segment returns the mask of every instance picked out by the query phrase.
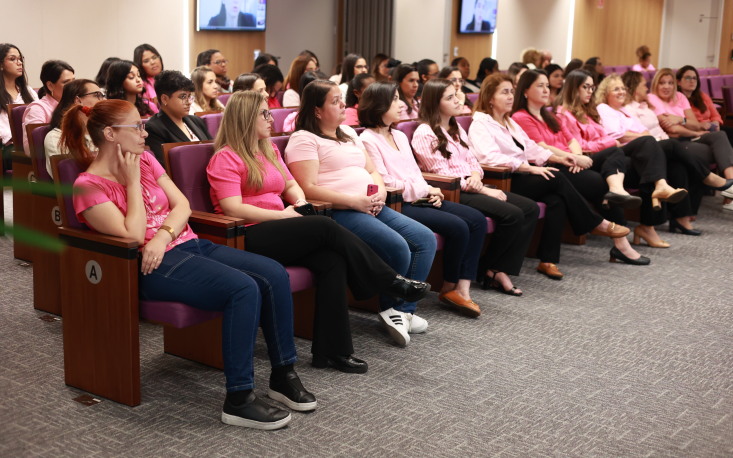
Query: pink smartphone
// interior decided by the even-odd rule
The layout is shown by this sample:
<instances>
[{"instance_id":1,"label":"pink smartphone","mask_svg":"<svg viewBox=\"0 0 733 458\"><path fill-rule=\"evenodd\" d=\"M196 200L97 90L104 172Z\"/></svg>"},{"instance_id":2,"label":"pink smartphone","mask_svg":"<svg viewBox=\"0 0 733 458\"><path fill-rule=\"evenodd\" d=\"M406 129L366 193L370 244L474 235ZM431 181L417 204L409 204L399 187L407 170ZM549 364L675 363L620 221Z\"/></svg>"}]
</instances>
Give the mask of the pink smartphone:
<instances>
[{"instance_id":1,"label":"pink smartphone","mask_svg":"<svg viewBox=\"0 0 733 458\"><path fill-rule=\"evenodd\" d=\"M378 185L374 184L369 184L367 187L367 193L366 191L367 196L370 196L377 193L378 191Z\"/></svg>"}]
</instances>

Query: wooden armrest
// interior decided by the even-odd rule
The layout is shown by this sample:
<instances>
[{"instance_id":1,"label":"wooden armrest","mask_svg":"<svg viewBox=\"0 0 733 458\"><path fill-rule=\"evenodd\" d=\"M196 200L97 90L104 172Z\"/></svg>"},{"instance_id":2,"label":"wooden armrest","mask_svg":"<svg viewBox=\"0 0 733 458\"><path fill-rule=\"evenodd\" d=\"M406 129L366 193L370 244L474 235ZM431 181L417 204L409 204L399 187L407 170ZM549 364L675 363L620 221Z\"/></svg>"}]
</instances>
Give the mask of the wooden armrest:
<instances>
[{"instance_id":1,"label":"wooden armrest","mask_svg":"<svg viewBox=\"0 0 733 458\"><path fill-rule=\"evenodd\" d=\"M192 229L199 235L214 242L232 246L238 246L235 240L238 237L243 236L244 232L245 223L243 219L229 216L216 214L194 210L189 218L189 223Z\"/></svg>"},{"instance_id":2,"label":"wooden armrest","mask_svg":"<svg viewBox=\"0 0 733 458\"><path fill-rule=\"evenodd\" d=\"M244 220L239 218L200 211L193 210L189 219L189 223L202 224L207 224L216 227L228 228L236 226L240 224L244 224Z\"/></svg>"},{"instance_id":3,"label":"wooden armrest","mask_svg":"<svg viewBox=\"0 0 733 458\"><path fill-rule=\"evenodd\" d=\"M26 155L24 151L20 151L14 150L11 153L11 160L14 162L22 164L32 164L32 160L30 156Z\"/></svg>"},{"instance_id":4,"label":"wooden armrest","mask_svg":"<svg viewBox=\"0 0 733 458\"><path fill-rule=\"evenodd\" d=\"M451 190L460 188L460 178L424 172L422 172L423 178L432 186L437 187L441 189L447 189Z\"/></svg>"},{"instance_id":5,"label":"wooden armrest","mask_svg":"<svg viewBox=\"0 0 733 458\"><path fill-rule=\"evenodd\" d=\"M387 187L386 189L387 193L386 204L389 205L403 202L402 196L403 190L401 189Z\"/></svg>"},{"instance_id":6,"label":"wooden armrest","mask_svg":"<svg viewBox=\"0 0 733 458\"><path fill-rule=\"evenodd\" d=\"M331 202L312 200L307 201L312 204L317 215L332 217L333 205Z\"/></svg>"},{"instance_id":7,"label":"wooden armrest","mask_svg":"<svg viewBox=\"0 0 733 458\"><path fill-rule=\"evenodd\" d=\"M130 238L117 237L94 232L89 230L70 228L61 226L59 229L60 238L69 246L90 251L126 259L136 259L138 254L139 243L135 240Z\"/></svg>"},{"instance_id":8,"label":"wooden armrest","mask_svg":"<svg viewBox=\"0 0 733 458\"><path fill-rule=\"evenodd\" d=\"M507 167L497 167L482 165L484 173L483 183L495 186L505 192L509 192L511 188L511 169Z\"/></svg>"}]
</instances>

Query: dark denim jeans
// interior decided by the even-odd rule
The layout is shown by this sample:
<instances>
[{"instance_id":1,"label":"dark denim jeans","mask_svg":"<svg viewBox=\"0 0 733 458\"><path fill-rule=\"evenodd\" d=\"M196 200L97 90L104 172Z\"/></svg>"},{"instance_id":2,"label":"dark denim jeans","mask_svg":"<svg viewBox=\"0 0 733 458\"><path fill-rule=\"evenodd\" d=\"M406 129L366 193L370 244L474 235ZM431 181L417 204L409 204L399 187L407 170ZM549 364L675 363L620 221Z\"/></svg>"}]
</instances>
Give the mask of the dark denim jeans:
<instances>
[{"instance_id":1,"label":"dark denim jeans","mask_svg":"<svg viewBox=\"0 0 733 458\"><path fill-rule=\"evenodd\" d=\"M161 265L151 274L140 277L139 286L140 296L144 299L181 302L199 309L223 312L222 347L227 392L254 388L253 355L258 326L262 327L272 368L294 363L297 359L293 336L293 308L289 277L284 267L272 259L244 251L216 244L206 240L196 239L184 243L166 252Z\"/></svg>"}]
</instances>

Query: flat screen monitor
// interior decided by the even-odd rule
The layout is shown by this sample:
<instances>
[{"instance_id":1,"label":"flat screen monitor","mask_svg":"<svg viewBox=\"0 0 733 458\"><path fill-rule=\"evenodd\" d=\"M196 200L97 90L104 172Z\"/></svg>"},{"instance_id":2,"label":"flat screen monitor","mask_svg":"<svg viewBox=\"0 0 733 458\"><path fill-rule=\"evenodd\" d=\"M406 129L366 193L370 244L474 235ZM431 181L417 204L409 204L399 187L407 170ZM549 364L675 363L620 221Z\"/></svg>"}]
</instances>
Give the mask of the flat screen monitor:
<instances>
[{"instance_id":1,"label":"flat screen monitor","mask_svg":"<svg viewBox=\"0 0 733 458\"><path fill-rule=\"evenodd\" d=\"M461 0L460 12L458 21L458 32L464 34L492 34L496 28L497 8L498 0Z\"/></svg>"},{"instance_id":2,"label":"flat screen monitor","mask_svg":"<svg viewBox=\"0 0 733 458\"><path fill-rule=\"evenodd\" d=\"M215 30L232 31L264 31L266 27L266 6L267 0L197 0L197 31Z\"/></svg>"}]
</instances>

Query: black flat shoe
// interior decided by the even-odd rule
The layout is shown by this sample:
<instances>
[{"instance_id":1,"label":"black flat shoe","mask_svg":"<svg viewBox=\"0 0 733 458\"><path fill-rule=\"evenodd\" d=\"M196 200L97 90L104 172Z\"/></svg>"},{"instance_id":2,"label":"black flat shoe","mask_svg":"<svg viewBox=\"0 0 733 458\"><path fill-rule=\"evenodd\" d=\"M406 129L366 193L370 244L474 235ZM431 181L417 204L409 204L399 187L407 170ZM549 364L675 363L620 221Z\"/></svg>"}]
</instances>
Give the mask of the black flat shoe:
<instances>
[{"instance_id":1,"label":"black flat shoe","mask_svg":"<svg viewBox=\"0 0 733 458\"><path fill-rule=\"evenodd\" d=\"M610 262L621 262L632 265L650 265L650 259L644 256L641 256L637 259L633 259L629 258L625 255L619 250L614 246L610 251Z\"/></svg>"},{"instance_id":2,"label":"black flat shoe","mask_svg":"<svg viewBox=\"0 0 733 458\"><path fill-rule=\"evenodd\" d=\"M331 356L313 355L311 366L318 368L322 368L331 367L342 372L349 373L366 373L368 369L368 366L366 362L351 355L345 356Z\"/></svg>"},{"instance_id":3,"label":"black flat shoe","mask_svg":"<svg viewBox=\"0 0 733 458\"><path fill-rule=\"evenodd\" d=\"M687 229L674 219L669 219L669 232L674 233L677 231L684 235L699 236L703 233L699 230L691 229Z\"/></svg>"},{"instance_id":4,"label":"black flat shoe","mask_svg":"<svg viewBox=\"0 0 733 458\"><path fill-rule=\"evenodd\" d=\"M423 298L430 289L430 283L408 279L400 275L397 275L391 285L388 286L383 292L399 299L401 299L407 302L415 302Z\"/></svg>"},{"instance_id":5,"label":"black flat shoe","mask_svg":"<svg viewBox=\"0 0 733 458\"><path fill-rule=\"evenodd\" d=\"M726 179L726 180L725 184L719 187L714 187L710 186L711 189L718 191L723 191L729 188L733 187L733 179Z\"/></svg>"},{"instance_id":6,"label":"black flat shoe","mask_svg":"<svg viewBox=\"0 0 733 458\"><path fill-rule=\"evenodd\" d=\"M500 292L508 295L517 297L522 296L522 292L518 291L517 287L513 286L510 290L505 290L501 283L495 279L496 272L488 271L484 277L482 283L482 289L484 290L493 289ZM490 273L494 275L489 276Z\"/></svg>"},{"instance_id":7,"label":"black flat shoe","mask_svg":"<svg viewBox=\"0 0 733 458\"><path fill-rule=\"evenodd\" d=\"M284 404L293 410L300 411L310 411L315 409L317 404L315 396L304 388L296 372L291 370L282 375L278 376L271 374L268 395L272 399Z\"/></svg>"},{"instance_id":8,"label":"black flat shoe","mask_svg":"<svg viewBox=\"0 0 733 458\"><path fill-rule=\"evenodd\" d=\"M244 403L236 405L231 402L228 395L224 404L221 417L221 421L226 424L264 430L272 430L282 428L290 422L291 418L291 413L268 404L260 399L252 392L249 395Z\"/></svg>"},{"instance_id":9,"label":"black flat shoe","mask_svg":"<svg viewBox=\"0 0 733 458\"><path fill-rule=\"evenodd\" d=\"M603 200L608 203L603 203L603 207L606 209L610 208L611 204L622 208L637 208L641 206L642 201L641 197L622 194L615 193L609 191L604 195Z\"/></svg>"}]
</instances>

